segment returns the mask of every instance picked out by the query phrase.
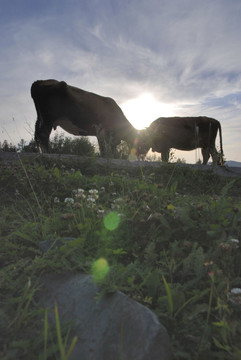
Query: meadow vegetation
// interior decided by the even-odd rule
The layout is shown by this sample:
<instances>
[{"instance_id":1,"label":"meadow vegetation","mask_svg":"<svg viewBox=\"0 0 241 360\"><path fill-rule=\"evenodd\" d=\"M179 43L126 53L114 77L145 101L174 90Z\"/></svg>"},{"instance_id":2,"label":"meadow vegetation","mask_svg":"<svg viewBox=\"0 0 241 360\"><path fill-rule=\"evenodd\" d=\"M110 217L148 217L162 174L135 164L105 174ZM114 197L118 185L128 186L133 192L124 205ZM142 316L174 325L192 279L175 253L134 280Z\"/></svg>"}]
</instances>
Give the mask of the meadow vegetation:
<instances>
[{"instance_id":1,"label":"meadow vegetation","mask_svg":"<svg viewBox=\"0 0 241 360\"><path fill-rule=\"evenodd\" d=\"M94 159L79 168L73 168L71 164L57 162L40 158L33 163L21 163L1 168L0 185L0 218L1 222L0 235L0 356L1 360L30 359L67 359L70 353L60 326L61 316L56 309L56 328L51 329L44 309L40 308L36 300L40 279L44 274L73 272L92 273L97 259L103 259L108 266L103 276L95 278L100 287L100 295L119 290L151 309L166 328L170 336L174 359L241 359L241 248L241 212L240 179L221 178L210 171L203 172L170 164L163 165L154 169L147 168L129 169L114 170L104 166L97 174ZM55 242L58 238L60 246L51 248L44 254L40 249L41 241ZM76 340L73 333L73 340L71 347ZM66 242L65 238L73 238Z\"/></svg>"}]
</instances>

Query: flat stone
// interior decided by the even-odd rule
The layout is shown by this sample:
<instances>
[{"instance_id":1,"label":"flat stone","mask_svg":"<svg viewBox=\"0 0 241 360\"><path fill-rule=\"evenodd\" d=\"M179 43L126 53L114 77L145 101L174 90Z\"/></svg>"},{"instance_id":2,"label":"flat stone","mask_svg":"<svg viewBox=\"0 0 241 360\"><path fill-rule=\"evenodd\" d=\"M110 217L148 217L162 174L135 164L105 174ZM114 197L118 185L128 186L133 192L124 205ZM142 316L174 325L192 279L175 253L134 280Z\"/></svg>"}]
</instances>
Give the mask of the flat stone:
<instances>
[{"instance_id":1,"label":"flat stone","mask_svg":"<svg viewBox=\"0 0 241 360\"><path fill-rule=\"evenodd\" d=\"M70 321L74 323L71 334L70 341L76 335L78 339L70 358L72 360L149 360L164 360L171 359L171 351L169 337L165 328L159 322L155 314L146 307L131 299L119 291L115 293L98 298L98 287L94 284L91 276L79 274L57 275L56 274L43 277L43 287L40 293L40 303L46 308L54 308L55 301L57 302L61 325ZM55 321L52 311L49 321Z\"/></svg>"}]
</instances>

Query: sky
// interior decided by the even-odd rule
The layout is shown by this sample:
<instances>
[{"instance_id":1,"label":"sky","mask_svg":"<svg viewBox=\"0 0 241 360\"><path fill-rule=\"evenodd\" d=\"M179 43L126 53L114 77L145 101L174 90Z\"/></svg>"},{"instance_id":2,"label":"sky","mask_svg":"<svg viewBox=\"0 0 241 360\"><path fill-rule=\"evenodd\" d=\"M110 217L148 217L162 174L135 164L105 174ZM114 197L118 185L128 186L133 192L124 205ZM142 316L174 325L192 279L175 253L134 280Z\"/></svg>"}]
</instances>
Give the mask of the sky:
<instances>
[{"instance_id":1,"label":"sky","mask_svg":"<svg viewBox=\"0 0 241 360\"><path fill-rule=\"evenodd\" d=\"M30 95L30 87L35 80L44 79L64 80L69 84L105 96L112 97L122 109L130 122L138 129L146 127L157 118L163 116L205 116L212 117L220 121L222 126L224 154L227 160L241 161L241 40L241 0L235 0L96 0L0 0L0 46L1 50L0 63L0 142L5 139L16 145L22 138L28 142L33 136L36 117L36 111ZM200 155L200 150L189 152L176 152L176 157L184 158L187 162L194 163Z\"/></svg>"}]
</instances>

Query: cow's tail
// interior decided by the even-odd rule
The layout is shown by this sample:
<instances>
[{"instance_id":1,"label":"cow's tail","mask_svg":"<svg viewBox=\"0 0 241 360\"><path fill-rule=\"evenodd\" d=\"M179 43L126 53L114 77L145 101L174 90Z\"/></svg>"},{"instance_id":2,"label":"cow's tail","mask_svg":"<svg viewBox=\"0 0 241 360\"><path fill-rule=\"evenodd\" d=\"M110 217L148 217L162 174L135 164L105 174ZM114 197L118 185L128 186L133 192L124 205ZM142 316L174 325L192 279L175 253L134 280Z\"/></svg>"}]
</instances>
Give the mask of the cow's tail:
<instances>
[{"instance_id":1,"label":"cow's tail","mask_svg":"<svg viewBox=\"0 0 241 360\"><path fill-rule=\"evenodd\" d=\"M222 135L222 130L220 122L218 122L219 137L220 139L220 163L222 167L224 164L224 157L223 150Z\"/></svg>"}]
</instances>

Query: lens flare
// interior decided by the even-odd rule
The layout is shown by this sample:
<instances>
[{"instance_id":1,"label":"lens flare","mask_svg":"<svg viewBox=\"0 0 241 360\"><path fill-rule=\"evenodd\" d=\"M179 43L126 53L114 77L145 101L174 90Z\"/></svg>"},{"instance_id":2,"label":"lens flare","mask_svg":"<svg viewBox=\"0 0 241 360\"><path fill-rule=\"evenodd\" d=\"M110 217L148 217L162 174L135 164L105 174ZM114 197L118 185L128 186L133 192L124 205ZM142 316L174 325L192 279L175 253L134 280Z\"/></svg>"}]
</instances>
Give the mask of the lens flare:
<instances>
[{"instance_id":1,"label":"lens flare","mask_svg":"<svg viewBox=\"0 0 241 360\"><path fill-rule=\"evenodd\" d=\"M120 218L117 212L109 212L104 218L104 224L105 228L111 231L115 230L119 225L120 221Z\"/></svg>"},{"instance_id":2,"label":"lens flare","mask_svg":"<svg viewBox=\"0 0 241 360\"><path fill-rule=\"evenodd\" d=\"M105 278L109 271L109 265L106 259L102 258L101 258L97 260L92 264L92 275L95 282L100 282Z\"/></svg>"}]
</instances>

